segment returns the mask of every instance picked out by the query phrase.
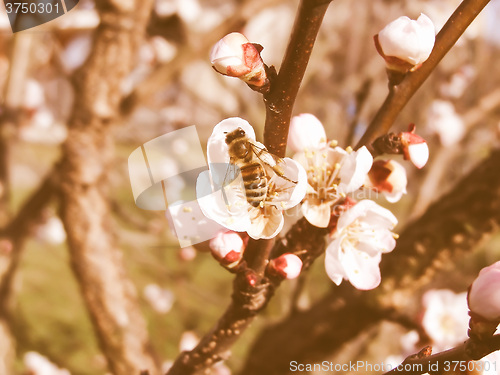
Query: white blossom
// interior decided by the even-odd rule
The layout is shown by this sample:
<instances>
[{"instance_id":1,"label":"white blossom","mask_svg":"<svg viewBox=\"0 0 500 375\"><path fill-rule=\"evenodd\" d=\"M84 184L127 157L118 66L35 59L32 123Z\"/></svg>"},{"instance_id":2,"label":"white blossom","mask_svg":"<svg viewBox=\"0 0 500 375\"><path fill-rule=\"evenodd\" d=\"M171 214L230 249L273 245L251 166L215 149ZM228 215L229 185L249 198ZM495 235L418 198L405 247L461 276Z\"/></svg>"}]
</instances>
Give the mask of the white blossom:
<instances>
[{"instance_id":1,"label":"white blossom","mask_svg":"<svg viewBox=\"0 0 500 375\"><path fill-rule=\"evenodd\" d=\"M162 288L156 284L147 284L144 289L143 294L145 298L149 303L154 310L159 313L164 314L168 313L171 309L173 305L175 298L174 294L171 290Z\"/></svg>"},{"instance_id":2,"label":"white blossom","mask_svg":"<svg viewBox=\"0 0 500 375\"><path fill-rule=\"evenodd\" d=\"M437 351L448 349L467 339L467 333L469 318L465 292L457 294L450 290L429 290L424 294L422 299L425 311L422 320L422 325L426 332L433 341Z\"/></svg>"},{"instance_id":3,"label":"white blossom","mask_svg":"<svg viewBox=\"0 0 500 375\"><path fill-rule=\"evenodd\" d=\"M333 240L326 249L325 266L327 274L335 284L340 285L343 279L349 280L352 285L358 289L363 290L373 289L379 285L381 280L379 265L382 254L390 252L394 249L396 242L391 230L397 223L396 217L389 211L370 200L362 200L340 215L333 236Z\"/></svg>"},{"instance_id":4,"label":"white blossom","mask_svg":"<svg viewBox=\"0 0 500 375\"><path fill-rule=\"evenodd\" d=\"M466 130L464 122L456 112L453 104L450 101L436 100L431 103L428 113L427 125L431 131L435 132L439 137L441 144L446 147L454 145L460 142L464 135Z\"/></svg>"},{"instance_id":5,"label":"white blossom","mask_svg":"<svg viewBox=\"0 0 500 375\"><path fill-rule=\"evenodd\" d=\"M181 352L184 351L190 351L195 348L198 344L200 340L196 333L192 331L185 331L181 336L179 344L179 349Z\"/></svg>"},{"instance_id":6,"label":"white blossom","mask_svg":"<svg viewBox=\"0 0 500 375\"><path fill-rule=\"evenodd\" d=\"M55 365L48 359L40 354L36 352L27 352L24 356L24 363L30 374L37 375L70 375L70 372L66 369L60 369Z\"/></svg>"},{"instance_id":7,"label":"white blossom","mask_svg":"<svg viewBox=\"0 0 500 375\"><path fill-rule=\"evenodd\" d=\"M228 229L238 232L246 232L254 239L275 237L283 227L284 220L282 211L291 208L300 203L305 195L307 184L306 172L300 164L289 158L283 158L284 175L288 180L281 177L265 166L266 170L268 191L265 199L260 207L255 207L247 202L245 187L240 173L234 173L229 184L227 178L229 169L235 170L231 163L228 147L225 141L227 133L240 128L244 131L249 140L258 147L265 148L261 143L255 141L255 132L248 122L240 118L229 118L216 125L207 143L207 156L210 170L200 173L196 185L197 199L201 209L205 216Z\"/></svg>"},{"instance_id":8,"label":"white blossom","mask_svg":"<svg viewBox=\"0 0 500 375\"><path fill-rule=\"evenodd\" d=\"M345 150L339 147L335 147L331 144L327 145L323 137L324 133L316 129L315 135L307 140L307 144L310 148L304 149L294 155L294 159L303 165L307 172L308 188L305 200L302 206L302 212L307 220L313 225L320 227L327 227L330 221L331 211L332 206L348 194L358 189L363 185L372 166L373 158L365 146L354 152L350 147ZM303 135L304 129L302 120L298 120L297 126L292 127L289 137L300 139ZM315 129L320 122L313 121Z\"/></svg>"}]
</instances>

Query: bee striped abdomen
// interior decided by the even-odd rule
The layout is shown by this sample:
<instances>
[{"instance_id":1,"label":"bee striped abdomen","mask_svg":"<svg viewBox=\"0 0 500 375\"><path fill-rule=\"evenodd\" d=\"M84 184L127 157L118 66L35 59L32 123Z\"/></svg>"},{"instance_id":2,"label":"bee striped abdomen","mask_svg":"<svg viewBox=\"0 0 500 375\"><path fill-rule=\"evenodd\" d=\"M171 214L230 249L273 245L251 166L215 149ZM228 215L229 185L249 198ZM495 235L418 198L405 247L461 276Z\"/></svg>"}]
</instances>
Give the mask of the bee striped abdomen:
<instances>
[{"instance_id":1,"label":"bee striped abdomen","mask_svg":"<svg viewBox=\"0 0 500 375\"><path fill-rule=\"evenodd\" d=\"M254 207L258 207L262 201L264 201L267 195L267 179L265 174L264 169L260 163L256 162L251 163L240 166L241 171L245 189L247 201Z\"/></svg>"},{"instance_id":2,"label":"bee striped abdomen","mask_svg":"<svg viewBox=\"0 0 500 375\"><path fill-rule=\"evenodd\" d=\"M266 200L268 188L268 176L261 160L261 155L268 152L264 149L260 150L256 153L254 147L244 132L241 128L238 128L227 134L225 141L228 146L228 152L232 162L239 167L243 180L247 202L254 207L262 206L263 202Z\"/></svg>"}]
</instances>

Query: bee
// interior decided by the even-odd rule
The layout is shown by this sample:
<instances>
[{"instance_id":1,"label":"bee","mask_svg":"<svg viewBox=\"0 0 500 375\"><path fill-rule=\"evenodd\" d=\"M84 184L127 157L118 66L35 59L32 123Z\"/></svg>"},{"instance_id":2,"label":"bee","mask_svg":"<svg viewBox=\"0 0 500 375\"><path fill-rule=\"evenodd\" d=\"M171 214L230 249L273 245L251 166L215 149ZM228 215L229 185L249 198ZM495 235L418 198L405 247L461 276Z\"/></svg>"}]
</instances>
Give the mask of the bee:
<instances>
[{"instance_id":1,"label":"bee","mask_svg":"<svg viewBox=\"0 0 500 375\"><path fill-rule=\"evenodd\" d=\"M226 134L225 142L227 145L231 164L239 168L244 185L247 202L254 207L264 207L264 203L270 194L274 189L269 183L273 173L282 178L296 185L298 181L294 181L285 176L283 166L284 160L268 152L266 149L255 144L253 140L248 137L243 129L238 128ZM227 180L227 174L225 180Z\"/></svg>"}]
</instances>

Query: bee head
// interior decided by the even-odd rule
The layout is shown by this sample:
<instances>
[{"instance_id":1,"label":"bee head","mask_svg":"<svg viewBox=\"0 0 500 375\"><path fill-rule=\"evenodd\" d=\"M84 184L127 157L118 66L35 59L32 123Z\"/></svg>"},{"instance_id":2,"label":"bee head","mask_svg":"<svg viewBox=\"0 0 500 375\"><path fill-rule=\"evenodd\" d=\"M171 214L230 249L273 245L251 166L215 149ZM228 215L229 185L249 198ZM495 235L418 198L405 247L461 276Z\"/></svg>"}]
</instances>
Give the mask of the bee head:
<instances>
[{"instance_id":1,"label":"bee head","mask_svg":"<svg viewBox=\"0 0 500 375\"><path fill-rule=\"evenodd\" d=\"M230 132L229 133L225 132L226 136L225 142L227 143L225 144L229 144L236 139L245 137L246 135L245 131L242 129L238 127L238 128Z\"/></svg>"}]
</instances>

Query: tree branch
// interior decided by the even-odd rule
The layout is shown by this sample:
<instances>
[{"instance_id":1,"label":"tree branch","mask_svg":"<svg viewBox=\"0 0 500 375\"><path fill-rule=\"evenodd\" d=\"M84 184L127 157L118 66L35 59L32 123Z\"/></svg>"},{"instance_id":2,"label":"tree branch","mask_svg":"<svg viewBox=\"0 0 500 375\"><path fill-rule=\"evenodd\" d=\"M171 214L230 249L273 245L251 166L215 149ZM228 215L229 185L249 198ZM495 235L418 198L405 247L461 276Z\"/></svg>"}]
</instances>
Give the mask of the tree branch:
<instances>
[{"instance_id":1,"label":"tree branch","mask_svg":"<svg viewBox=\"0 0 500 375\"><path fill-rule=\"evenodd\" d=\"M419 375L429 373L443 373L446 371L464 371L476 368L476 366L472 367L468 366L467 361L478 360L490 353L500 349L500 335L495 335L487 340L479 341L473 339L469 339L462 344L454 348L432 355L414 355L409 357L399 366L390 371L383 374L400 374L404 371L404 375Z\"/></svg>"},{"instance_id":2,"label":"tree branch","mask_svg":"<svg viewBox=\"0 0 500 375\"><path fill-rule=\"evenodd\" d=\"M122 254L117 245L107 190L106 176L113 163L113 137L110 126L118 116L122 82L132 69L137 49L143 37L153 1L128 1L108 0L95 3L100 14L101 23L95 32L92 52L84 65L74 76L75 102L68 126L68 136L63 146L61 173L61 215L68 238L71 264L88 310L102 349L112 373L116 375L139 374L141 370L148 369L152 375L160 373L150 351L146 324L139 308L135 287L127 277Z\"/></svg>"},{"instance_id":3,"label":"tree branch","mask_svg":"<svg viewBox=\"0 0 500 375\"><path fill-rule=\"evenodd\" d=\"M309 60L322 21L330 1L302 0L300 4L290 40L278 75L271 83L271 91L263 97L266 107L266 119L264 133L264 143L271 153L281 157L285 156L289 125L296 97Z\"/></svg>"},{"instance_id":4,"label":"tree branch","mask_svg":"<svg viewBox=\"0 0 500 375\"><path fill-rule=\"evenodd\" d=\"M428 59L424 62L420 68L413 72L408 73L402 82L396 86L390 86L388 96L368 127L366 131L356 146L356 150L364 145L368 146L378 137L388 132L400 112L418 89L429 76L441 60L452 47L474 19L489 2L489 0L464 0L448 20L436 37L434 49Z\"/></svg>"}]
</instances>

